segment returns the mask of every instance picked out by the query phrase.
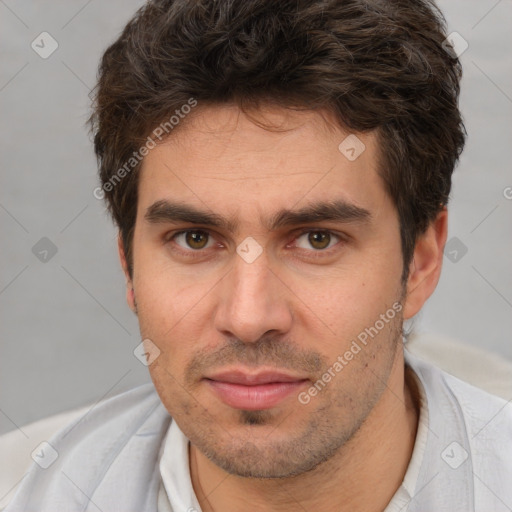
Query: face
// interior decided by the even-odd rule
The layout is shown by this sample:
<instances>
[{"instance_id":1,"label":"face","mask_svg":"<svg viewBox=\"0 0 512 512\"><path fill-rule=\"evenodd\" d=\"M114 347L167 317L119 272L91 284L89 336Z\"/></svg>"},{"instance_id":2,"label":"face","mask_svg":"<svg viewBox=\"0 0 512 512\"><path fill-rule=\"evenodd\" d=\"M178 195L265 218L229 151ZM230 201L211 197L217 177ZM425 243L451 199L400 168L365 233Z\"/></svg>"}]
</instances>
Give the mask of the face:
<instances>
[{"instance_id":1,"label":"face","mask_svg":"<svg viewBox=\"0 0 512 512\"><path fill-rule=\"evenodd\" d=\"M161 350L159 355L149 367L152 379L164 405L194 446L224 470L237 475L259 477L285 477L307 472L332 456L358 431L380 399L394 367L396 349L401 340L402 262L398 216L377 172L378 148L375 134L356 134L366 149L355 159L349 159L337 148L349 133L331 125L318 113L267 109L254 114L258 120L280 128L272 131L259 126L232 105L199 108L167 141L150 151L143 161L139 186L138 210L133 242L133 287L142 337Z\"/></svg>"}]
</instances>

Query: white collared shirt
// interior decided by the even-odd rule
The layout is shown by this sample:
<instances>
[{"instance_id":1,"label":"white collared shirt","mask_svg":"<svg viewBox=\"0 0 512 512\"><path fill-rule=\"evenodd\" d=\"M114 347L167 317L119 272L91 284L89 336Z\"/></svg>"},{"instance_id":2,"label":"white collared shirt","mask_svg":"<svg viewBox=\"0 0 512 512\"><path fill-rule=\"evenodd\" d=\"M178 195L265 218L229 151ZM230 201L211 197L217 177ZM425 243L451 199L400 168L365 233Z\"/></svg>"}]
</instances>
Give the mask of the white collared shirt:
<instances>
[{"instance_id":1,"label":"white collared shirt","mask_svg":"<svg viewBox=\"0 0 512 512\"><path fill-rule=\"evenodd\" d=\"M97 404L85 415L64 428L47 441L58 456L47 468L34 463L4 512L168 512L201 512L191 483L188 455L188 441L166 410L152 384L146 384ZM405 351L405 360L417 377L422 396L418 429L412 456L402 483L384 512L512 512L512 404L463 382Z\"/></svg>"},{"instance_id":2,"label":"white collared shirt","mask_svg":"<svg viewBox=\"0 0 512 512\"><path fill-rule=\"evenodd\" d=\"M473 468L478 459L472 461L470 431L475 437L488 427L488 421L493 419L492 411L502 412L508 407L506 428L511 432L512 405L503 401L491 408L479 418L465 416L461 404L469 399L477 403L495 402L495 397L465 383L418 359L405 350L405 363L412 369L419 394L419 413L417 433L411 458L402 483L383 512L456 512L512 510L512 494L509 490L500 497L494 494L491 487L479 480ZM188 448L189 441L173 421L166 438L160 463L161 481L158 512L201 512L190 478ZM486 477L492 487L492 480L505 478L498 469L488 465L486 472L483 467L478 471ZM512 475L512 450L507 455L508 474ZM439 402L443 391L456 401ZM429 408L442 413L434 415L438 421L430 421ZM456 393L459 389L464 391L464 401ZM448 386L442 388L440 376ZM512 447L512 435L507 446ZM470 419L470 425L465 424Z\"/></svg>"}]
</instances>

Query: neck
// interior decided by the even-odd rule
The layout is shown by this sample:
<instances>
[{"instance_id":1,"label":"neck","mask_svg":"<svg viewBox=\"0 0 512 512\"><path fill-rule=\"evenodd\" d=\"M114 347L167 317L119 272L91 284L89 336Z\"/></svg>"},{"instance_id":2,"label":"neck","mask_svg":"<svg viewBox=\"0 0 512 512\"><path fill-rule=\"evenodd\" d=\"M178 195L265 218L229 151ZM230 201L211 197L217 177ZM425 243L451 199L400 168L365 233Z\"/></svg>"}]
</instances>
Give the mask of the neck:
<instances>
[{"instance_id":1,"label":"neck","mask_svg":"<svg viewBox=\"0 0 512 512\"><path fill-rule=\"evenodd\" d=\"M228 474L209 460L193 446L190 447L190 467L192 483L203 512L234 512L245 508L251 502L251 510L258 512L277 511L282 512L296 510L298 506L306 510L366 512L382 512L385 508L402 482L413 451L419 414L414 378L405 378L403 352L399 351L392 374L382 396L358 432L330 459L313 470L295 477L286 479L264 479L244 478Z\"/></svg>"}]
</instances>

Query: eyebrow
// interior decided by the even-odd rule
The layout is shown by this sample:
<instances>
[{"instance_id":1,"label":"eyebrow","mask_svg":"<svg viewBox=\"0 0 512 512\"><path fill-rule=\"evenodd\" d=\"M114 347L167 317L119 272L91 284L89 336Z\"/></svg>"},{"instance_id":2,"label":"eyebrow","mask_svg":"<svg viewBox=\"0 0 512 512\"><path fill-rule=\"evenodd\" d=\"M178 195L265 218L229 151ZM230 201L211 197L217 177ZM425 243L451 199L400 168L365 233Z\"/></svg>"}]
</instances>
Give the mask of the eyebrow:
<instances>
[{"instance_id":1,"label":"eyebrow","mask_svg":"<svg viewBox=\"0 0 512 512\"><path fill-rule=\"evenodd\" d=\"M311 204L297 210L283 209L274 214L266 220L265 225L270 230L304 224L332 221L344 223L369 223L373 220L371 212L342 199ZM210 212L182 203L165 200L159 200L147 208L144 219L151 224L187 222L193 224L210 226L228 231L235 232L239 224L238 219L228 219L220 215Z\"/></svg>"}]
</instances>

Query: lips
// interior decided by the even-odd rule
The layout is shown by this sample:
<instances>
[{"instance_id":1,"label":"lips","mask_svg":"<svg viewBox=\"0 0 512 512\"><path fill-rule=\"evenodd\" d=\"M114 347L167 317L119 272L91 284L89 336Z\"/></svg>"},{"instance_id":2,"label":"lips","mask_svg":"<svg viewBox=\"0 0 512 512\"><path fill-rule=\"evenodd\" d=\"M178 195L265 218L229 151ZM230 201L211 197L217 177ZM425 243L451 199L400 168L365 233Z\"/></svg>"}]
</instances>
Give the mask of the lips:
<instances>
[{"instance_id":1,"label":"lips","mask_svg":"<svg viewBox=\"0 0 512 512\"><path fill-rule=\"evenodd\" d=\"M261 371L257 373L251 373L240 370L222 372L206 377L205 381L216 396L227 405L235 409L254 410L262 410L274 407L294 393L298 393L308 379L277 371Z\"/></svg>"}]
</instances>

